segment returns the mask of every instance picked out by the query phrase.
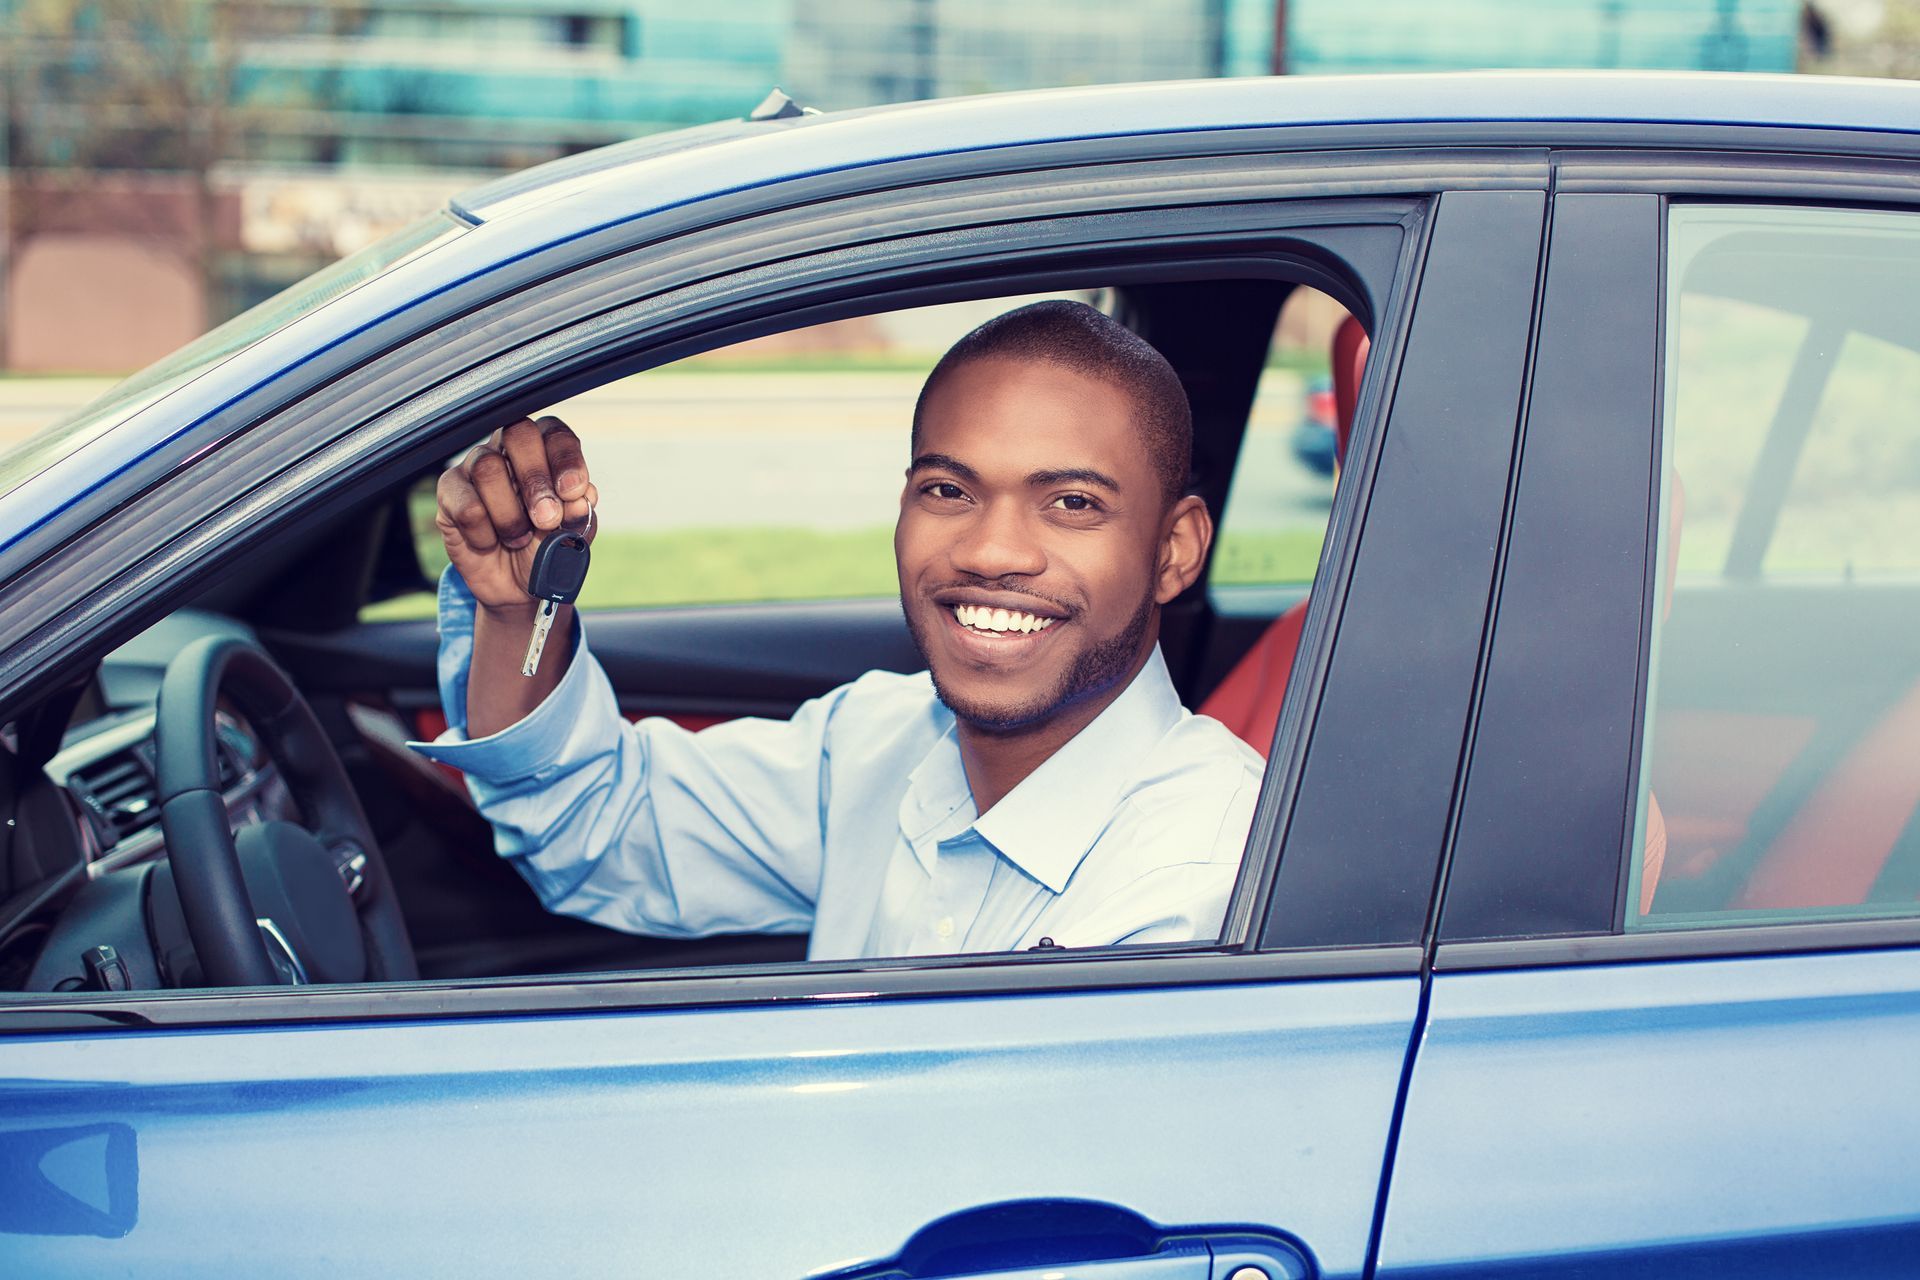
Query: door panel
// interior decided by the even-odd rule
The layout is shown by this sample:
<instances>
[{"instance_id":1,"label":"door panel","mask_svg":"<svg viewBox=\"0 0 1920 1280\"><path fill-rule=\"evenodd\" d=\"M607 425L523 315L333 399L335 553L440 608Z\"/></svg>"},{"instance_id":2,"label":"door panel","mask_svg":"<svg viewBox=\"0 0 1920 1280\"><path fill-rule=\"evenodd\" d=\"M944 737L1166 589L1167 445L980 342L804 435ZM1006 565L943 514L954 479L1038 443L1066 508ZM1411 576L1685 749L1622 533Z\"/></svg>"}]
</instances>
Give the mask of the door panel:
<instances>
[{"instance_id":1,"label":"door panel","mask_svg":"<svg viewBox=\"0 0 1920 1280\"><path fill-rule=\"evenodd\" d=\"M1694 557L1720 571L1715 537L1742 544L1744 483L1730 463L1767 423L1730 392L1786 373L1757 358L1743 314L1721 328L1686 324L1683 209L1645 193L1592 192L1556 197L1535 368L1484 691L1445 891L1440 945L1383 1214L1380 1276L1910 1276L1920 1233L1920 1182L1912 1174L1920 1120L1912 1063L1920 1044L1920 957L1911 920L1667 931L1642 926L1637 890L1658 881L1663 856L1681 892L1698 889L1700 853L1722 843L1749 864L1863 735L1896 747L1865 763L1902 781L1913 754L1903 748L1904 708L1913 681L1911 576L1870 586L1837 554L1824 582L1800 564L1770 582L1734 574L1704 590L1675 547L1684 524L1696 538ZM1822 315L1851 283L1898 281L1883 225L1845 245L1856 265L1815 236L1775 237L1704 291L1750 303L1728 280L1766 290L1797 280ZM1871 825L1864 804L1825 805L1803 844L1837 861L1868 848L1864 826L1901 827L1913 805L1889 785L1834 789L1883 801ZM1868 391L1845 405L1877 437L1911 398ZM1831 498L1836 523L1871 530L1856 490ZM1877 286L1877 314L1911 314L1906 292ZM1911 913L1912 894L1878 903L1878 914ZM1891 466L1877 461L1861 468L1882 488Z\"/></svg>"},{"instance_id":2,"label":"door panel","mask_svg":"<svg viewBox=\"0 0 1920 1280\"><path fill-rule=\"evenodd\" d=\"M1291 1236L1325 1277L1361 1274L1393 1105L1419 994L1410 976L1115 992L830 1003L740 1009L9 1041L0 1102L0 1144L23 1150L49 1131L121 1123L118 1177L138 1192L123 1237L0 1234L0 1271L50 1277L118 1272L258 1275L261 1257L280 1275L594 1274L799 1276L893 1259L914 1234L952 1214L1012 1200L1087 1199L1175 1230L1218 1224ZM84 1200L106 1184L104 1144L71 1143L70 1168L0 1159L0 1204L13 1203L51 1178Z\"/></svg>"},{"instance_id":3,"label":"door panel","mask_svg":"<svg viewBox=\"0 0 1920 1280\"><path fill-rule=\"evenodd\" d=\"M1579 1276L1910 1277L1920 1236L1920 1181L1913 1173L1920 1144L1920 1101L1912 1066L1920 1056L1920 950L1436 975L1426 1030L1411 1079L1383 1228L1379 1275L1386 1277Z\"/></svg>"}]
</instances>

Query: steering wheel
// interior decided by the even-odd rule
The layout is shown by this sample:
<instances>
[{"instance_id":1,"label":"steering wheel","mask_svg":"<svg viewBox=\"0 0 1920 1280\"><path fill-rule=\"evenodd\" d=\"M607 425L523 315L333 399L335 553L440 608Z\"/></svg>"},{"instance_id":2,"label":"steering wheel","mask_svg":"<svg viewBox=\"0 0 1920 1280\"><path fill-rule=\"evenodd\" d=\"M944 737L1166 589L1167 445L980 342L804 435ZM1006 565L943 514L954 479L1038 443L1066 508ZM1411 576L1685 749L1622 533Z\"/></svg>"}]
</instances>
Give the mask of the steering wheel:
<instances>
[{"instance_id":1,"label":"steering wheel","mask_svg":"<svg viewBox=\"0 0 1920 1280\"><path fill-rule=\"evenodd\" d=\"M415 978L418 971L390 877L344 768L307 703L277 664L256 643L230 636L212 636L190 643L168 665L159 694L154 735L162 830L185 923L206 981L215 986L259 986L305 982L359 982ZM253 824L234 835L220 784L214 708L222 693L244 714L287 783L305 824L277 821Z\"/></svg>"}]
</instances>

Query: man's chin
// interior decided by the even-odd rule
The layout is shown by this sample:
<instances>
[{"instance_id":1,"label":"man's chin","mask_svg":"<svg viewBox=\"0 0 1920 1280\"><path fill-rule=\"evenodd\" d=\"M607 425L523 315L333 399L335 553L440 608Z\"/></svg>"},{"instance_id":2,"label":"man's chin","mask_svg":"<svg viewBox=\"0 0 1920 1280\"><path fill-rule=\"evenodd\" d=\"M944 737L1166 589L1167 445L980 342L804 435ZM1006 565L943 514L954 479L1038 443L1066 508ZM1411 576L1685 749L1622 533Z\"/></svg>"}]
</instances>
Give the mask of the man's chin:
<instances>
[{"instance_id":1,"label":"man's chin","mask_svg":"<svg viewBox=\"0 0 1920 1280\"><path fill-rule=\"evenodd\" d=\"M1063 714L1091 699L1114 696L1120 684L1137 670L1151 644L1152 596L1148 595L1124 631L1074 655L1064 671L1050 662L1043 672L1038 662L1022 671L981 672L970 668L927 631L947 619L929 619L905 609L909 633L931 673L936 694L960 722L981 733L1012 737L1042 730Z\"/></svg>"},{"instance_id":2,"label":"man's chin","mask_svg":"<svg viewBox=\"0 0 1920 1280\"><path fill-rule=\"evenodd\" d=\"M1055 698L1032 698L1025 700L971 696L964 690L955 690L942 680L937 670L933 674L936 695L961 723L976 731L995 735L1012 736L1042 728L1063 710L1062 700Z\"/></svg>"}]
</instances>

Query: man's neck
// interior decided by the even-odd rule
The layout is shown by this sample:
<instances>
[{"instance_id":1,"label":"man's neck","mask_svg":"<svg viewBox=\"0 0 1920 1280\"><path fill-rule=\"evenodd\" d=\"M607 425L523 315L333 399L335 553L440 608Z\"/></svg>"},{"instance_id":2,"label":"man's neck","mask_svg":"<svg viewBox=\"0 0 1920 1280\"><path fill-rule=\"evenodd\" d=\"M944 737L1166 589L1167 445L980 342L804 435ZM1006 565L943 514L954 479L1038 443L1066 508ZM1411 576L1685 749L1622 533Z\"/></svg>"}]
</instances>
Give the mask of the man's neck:
<instances>
[{"instance_id":1,"label":"man's neck","mask_svg":"<svg viewBox=\"0 0 1920 1280\"><path fill-rule=\"evenodd\" d=\"M1012 731L997 731L974 726L963 720L956 724L956 739L963 767L979 816L988 811L1097 718L1132 685L1154 650L1150 643L1125 676L1100 695L1077 702L1041 722Z\"/></svg>"}]
</instances>

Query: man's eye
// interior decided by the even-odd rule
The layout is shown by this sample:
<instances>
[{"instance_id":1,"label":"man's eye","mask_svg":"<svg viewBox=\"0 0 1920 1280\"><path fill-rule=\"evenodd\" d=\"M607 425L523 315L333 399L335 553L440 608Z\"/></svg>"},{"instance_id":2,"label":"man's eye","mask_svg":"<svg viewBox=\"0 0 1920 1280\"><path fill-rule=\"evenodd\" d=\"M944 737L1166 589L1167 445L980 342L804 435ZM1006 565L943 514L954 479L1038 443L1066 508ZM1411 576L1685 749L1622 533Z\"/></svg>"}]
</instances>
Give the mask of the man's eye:
<instances>
[{"instance_id":1,"label":"man's eye","mask_svg":"<svg viewBox=\"0 0 1920 1280\"><path fill-rule=\"evenodd\" d=\"M965 497L964 492L956 485L949 482L932 482L922 488L923 494L944 500L956 500Z\"/></svg>"},{"instance_id":2,"label":"man's eye","mask_svg":"<svg viewBox=\"0 0 1920 1280\"><path fill-rule=\"evenodd\" d=\"M1053 505L1061 509L1077 512L1095 511L1099 509L1097 501L1086 494L1064 494L1055 499Z\"/></svg>"}]
</instances>

